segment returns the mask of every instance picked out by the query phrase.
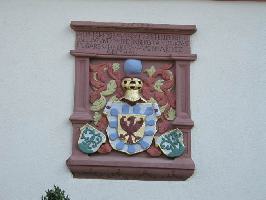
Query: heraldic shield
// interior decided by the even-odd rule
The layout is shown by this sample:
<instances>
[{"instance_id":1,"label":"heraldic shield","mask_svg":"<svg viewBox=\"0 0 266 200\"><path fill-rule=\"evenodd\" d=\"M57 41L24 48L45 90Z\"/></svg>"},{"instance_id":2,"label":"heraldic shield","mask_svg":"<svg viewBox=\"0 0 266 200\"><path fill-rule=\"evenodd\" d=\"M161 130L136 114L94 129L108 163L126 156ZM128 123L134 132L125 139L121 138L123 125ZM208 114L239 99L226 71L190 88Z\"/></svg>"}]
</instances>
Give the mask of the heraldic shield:
<instances>
[{"instance_id":1,"label":"heraldic shield","mask_svg":"<svg viewBox=\"0 0 266 200\"><path fill-rule=\"evenodd\" d=\"M130 155L144 151L148 149L152 143L153 138L156 131L156 126L157 118L160 114L159 106L155 103L138 103L132 106L124 102L120 101L116 101L114 102L108 102L105 108L104 112L107 116L107 118L109 123L106 131L111 145L113 149L126 153Z\"/></svg>"}]
</instances>

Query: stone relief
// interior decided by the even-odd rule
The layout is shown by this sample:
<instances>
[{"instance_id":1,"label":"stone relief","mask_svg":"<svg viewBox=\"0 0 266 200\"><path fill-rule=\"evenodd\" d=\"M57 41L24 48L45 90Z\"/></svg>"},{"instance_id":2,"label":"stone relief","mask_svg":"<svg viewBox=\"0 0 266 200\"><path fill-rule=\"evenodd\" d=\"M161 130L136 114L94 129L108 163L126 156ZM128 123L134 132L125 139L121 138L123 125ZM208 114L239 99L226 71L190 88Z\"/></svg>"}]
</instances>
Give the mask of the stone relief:
<instances>
[{"instance_id":1,"label":"stone relief","mask_svg":"<svg viewBox=\"0 0 266 200\"><path fill-rule=\"evenodd\" d=\"M175 82L173 74L171 70L172 65L166 64L158 68L151 66L145 69L143 74L143 68L141 60L127 59L121 68L120 63L103 63L90 65L90 83L91 87L90 96L91 109L94 121L92 125L87 124L81 128L81 133L79 141L79 147L82 152L89 154L97 152L102 153L108 153L113 150L116 150L131 155L145 151L151 156L155 157L164 154L169 157L176 157L181 155L184 151L183 136L181 131L176 128L167 133L170 126L169 121L175 120L175 99L174 86ZM106 137L109 139L107 142Z\"/></svg>"},{"instance_id":2,"label":"stone relief","mask_svg":"<svg viewBox=\"0 0 266 200\"><path fill-rule=\"evenodd\" d=\"M88 51L105 54L112 54L137 55L161 55L159 56L167 55L171 55L184 54L188 53L189 48L189 37L186 35L166 34L146 33L131 33L109 32L77 32L76 48L80 50L86 49Z\"/></svg>"}]
</instances>

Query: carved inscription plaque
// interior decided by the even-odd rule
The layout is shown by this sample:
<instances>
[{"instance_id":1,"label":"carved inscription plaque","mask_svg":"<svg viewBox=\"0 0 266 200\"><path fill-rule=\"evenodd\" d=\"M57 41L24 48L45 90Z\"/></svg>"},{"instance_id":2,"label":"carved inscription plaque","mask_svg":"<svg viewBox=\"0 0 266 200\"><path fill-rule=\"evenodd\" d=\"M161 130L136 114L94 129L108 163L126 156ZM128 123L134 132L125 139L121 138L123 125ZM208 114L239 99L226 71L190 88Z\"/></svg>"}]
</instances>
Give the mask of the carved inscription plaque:
<instances>
[{"instance_id":1,"label":"carved inscription plaque","mask_svg":"<svg viewBox=\"0 0 266 200\"><path fill-rule=\"evenodd\" d=\"M167 56L174 56L182 54L190 54L189 35L168 34L160 33L142 33L120 32L77 32L76 49L79 50L85 50L91 53L105 54L134 55L140 55Z\"/></svg>"}]
</instances>

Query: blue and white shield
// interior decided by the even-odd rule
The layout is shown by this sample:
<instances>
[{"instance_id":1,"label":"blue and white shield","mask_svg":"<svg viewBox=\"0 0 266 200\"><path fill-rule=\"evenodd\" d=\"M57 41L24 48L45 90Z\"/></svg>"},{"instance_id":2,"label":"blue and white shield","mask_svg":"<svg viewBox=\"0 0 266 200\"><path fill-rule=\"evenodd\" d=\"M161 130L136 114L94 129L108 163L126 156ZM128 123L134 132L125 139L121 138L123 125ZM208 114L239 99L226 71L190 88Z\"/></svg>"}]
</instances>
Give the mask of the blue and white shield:
<instances>
[{"instance_id":1,"label":"blue and white shield","mask_svg":"<svg viewBox=\"0 0 266 200\"><path fill-rule=\"evenodd\" d=\"M120 101L108 102L103 112L107 115L107 118L109 123L106 131L111 145L113 149L126 153L130 155L138 153L143 151L149 148L152 142L154 135L156 132L156 127L157 117L161 114L158 105L155 103L137 103L136 105L132 106L126 103Z\"/></svg>"}]
</instances>

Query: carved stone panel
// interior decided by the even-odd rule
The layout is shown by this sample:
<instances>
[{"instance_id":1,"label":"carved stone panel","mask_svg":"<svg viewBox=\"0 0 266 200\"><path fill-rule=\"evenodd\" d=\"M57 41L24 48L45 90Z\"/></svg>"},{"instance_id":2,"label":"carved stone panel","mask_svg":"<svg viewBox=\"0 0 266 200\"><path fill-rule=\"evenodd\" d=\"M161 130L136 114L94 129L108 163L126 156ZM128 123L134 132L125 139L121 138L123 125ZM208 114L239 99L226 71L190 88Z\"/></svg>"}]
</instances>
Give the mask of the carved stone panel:
<instances>
[{"instance_id":1,"label":"carved stone panel","mask_svg":"<svg viewBox=\"0 0 266 200\"><path fill-rule=\"evenodd\" d=\"M190 35L196 31L195 26L162 25L145 24L102 23L92 22L72 22L71 26L76 32L76 41L75 50L70 51L75 57L75 100L74 111L70 118L73 125L73 141L72 154L67 161L68 166L75 177L125 179L168 180L184 180L191 176L194 170L194 163L191 158L191 129L194 123L191 119L190 110L190 101L189 82L190 62L196 59L196 55L190 53ZM111 136L106 131L110 125L104 111L110 105L106 102L121 100L125 91L121 84L127 75L123 69L126 59L136 59L142 62L142 70L138 77L143 83L141 90L142 97L149 103L158 105L160 112L154 135L154 140L146 150L136 154L126 155L113 148L112 140L107 140ZM175 129L179 130L182 135L182 142L185 151L180 155L175 154L174 158L167 158L167 149L163 149L156 141L166 140L171 137ZM87 149L81 152L78 146L83 141L90 141L84 130L92 130L91 135L104 135L104 143L97 143L97 148ZM88 155L83 152L94 152Z\"/></svg>"},{"instance_id":2,"label":"carved stone panel","mask_svg":"<svg viewBox=\"0 0 266 200\"><path fill-rule=\"evenodd\" d=\"M77 38L76 43L76 49L80 51L87 51L92 52L98 54L106 54L111 55L118 54L127 55L166 56L176 56L182 54L187 54L190 52L189 41L189 35L184 35L156 33L149 33L115 32L97 32L77 32L76 35Z\"/></svg>"}]
</instances>

